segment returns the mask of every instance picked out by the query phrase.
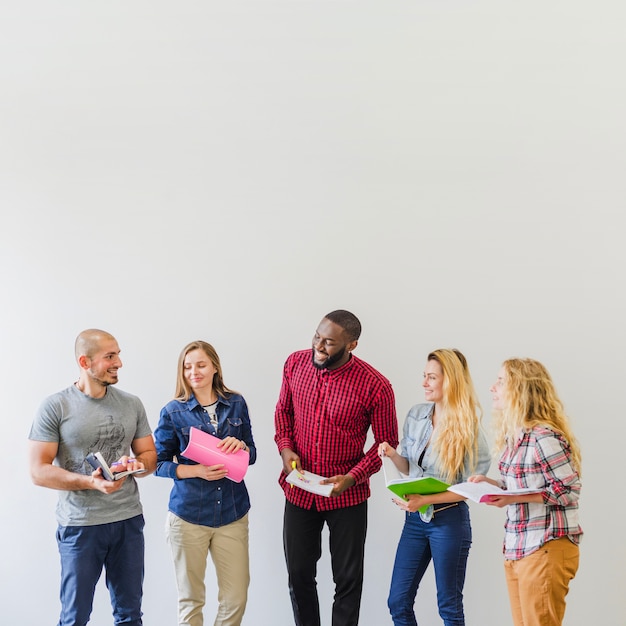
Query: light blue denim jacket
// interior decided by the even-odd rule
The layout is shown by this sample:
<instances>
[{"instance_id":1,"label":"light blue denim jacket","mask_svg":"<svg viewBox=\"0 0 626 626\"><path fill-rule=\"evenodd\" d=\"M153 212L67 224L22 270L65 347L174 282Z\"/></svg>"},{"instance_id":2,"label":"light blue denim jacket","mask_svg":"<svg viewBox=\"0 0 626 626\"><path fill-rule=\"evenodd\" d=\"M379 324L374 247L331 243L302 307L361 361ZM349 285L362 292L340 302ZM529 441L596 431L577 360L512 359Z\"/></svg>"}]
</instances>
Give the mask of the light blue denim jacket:
<instances>
[{"instance_id":1,"label":"light blue denim jacket","mask_svg":"<svg viewBox=\"0 0 626 626\"><path fill-rule=\"evenodd\" d=\"M433 430L432 417L434 410L434 403L422 403L412 407L408 413L403 428L403 434L400 444L400 454L409 460L409 474L410 478L427 477L434 477L445 482L445 478L440 475L437 466L437 454L429 444ZM468 468L468 458L465 463L466 470L456 478L455 483L465 481L471 474L487 474L490 466L491 459L488 443L484 433L481 427L479 434L477 457L477 463L475 468ZM427 511L422 518L431 518Z\"/></svg>"}]
</instances>

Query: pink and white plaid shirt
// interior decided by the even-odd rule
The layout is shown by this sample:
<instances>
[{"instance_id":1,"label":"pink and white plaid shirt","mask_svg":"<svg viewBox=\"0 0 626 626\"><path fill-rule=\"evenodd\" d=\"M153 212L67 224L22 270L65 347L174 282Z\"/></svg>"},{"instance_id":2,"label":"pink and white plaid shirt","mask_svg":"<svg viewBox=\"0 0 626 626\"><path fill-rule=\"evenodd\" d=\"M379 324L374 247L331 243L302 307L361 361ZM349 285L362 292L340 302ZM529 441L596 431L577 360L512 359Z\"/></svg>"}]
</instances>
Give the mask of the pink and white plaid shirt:
<instances>
[{"instance_id":1,"label":"pink and white plaid shirt","mask_svg":"<svg viewBox=\"0 0 626 626\"><path fill-rule=\"evenodd\" d=\"M538 427L523 433L512 449L507 447L500 458L499 467L505 488L533 488L542 490L543 503L522 503L507 506L507 519L505 524L504 555L507 560L518 560L534 552L550 540L567 537L575 544L579 544L583 533L579 524L578 503L581 487L580 477L571 465L569 445L561 435L545 427Z\"/></svg>"}]
</instances>

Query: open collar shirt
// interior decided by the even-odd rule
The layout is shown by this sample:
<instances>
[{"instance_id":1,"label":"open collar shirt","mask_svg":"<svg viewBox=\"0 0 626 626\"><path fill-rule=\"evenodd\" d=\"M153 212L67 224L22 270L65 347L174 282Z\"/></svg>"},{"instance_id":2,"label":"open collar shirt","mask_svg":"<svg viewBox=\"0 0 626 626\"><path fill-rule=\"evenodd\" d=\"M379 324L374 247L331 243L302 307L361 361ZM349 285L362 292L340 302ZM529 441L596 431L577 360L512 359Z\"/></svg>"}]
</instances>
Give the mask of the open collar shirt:
<instances>
[{"instance_id":1,"label":"open collar shirt","mask_svg":"<svg viewBox=\"0 0 626 626\"><path fill-rule=\"evenodd\" d=\"M446 478L442 475L438 467L438 455L430 444L434 428L432 422L435 404L430 402L418 404L412 407L408 413L403 428L403 436L401 442L401 455L409 461L409 476L413 478L424 477L434 477L447 483ZM472 474L487 474L490 466L491 458L489 447L484 431L480 428L478 434L476 466L471 468L469 455L465 458L464 469L456 478L454 482L463 482Z\"/></svg>"},{"instance_id":2,"label":"open collar shirt","mask_svg":"<svg viewBox=\"0 0 626 626\"><path fill-rule=\"evenodd\" d=\"M338 496L323 497L289 485L282 471L279 480L288 501L301 508L310 509L314 505L319 511L336 509L360 504L370 496L369 477L380 469L381 461L377 452L379 444L386 440L394 449L398 444L398 429L394 393L388 380L366 362L352 355L347 363L335 370L319 369L313 365L311 349L294 352L285 363L280 394L275 413L275 441L279 451L289 447L300 457L302 469L327 477L350 474L356 483ZM375 441L368 450L363 451L370 427Z\"/></svg>"}]
</instances>

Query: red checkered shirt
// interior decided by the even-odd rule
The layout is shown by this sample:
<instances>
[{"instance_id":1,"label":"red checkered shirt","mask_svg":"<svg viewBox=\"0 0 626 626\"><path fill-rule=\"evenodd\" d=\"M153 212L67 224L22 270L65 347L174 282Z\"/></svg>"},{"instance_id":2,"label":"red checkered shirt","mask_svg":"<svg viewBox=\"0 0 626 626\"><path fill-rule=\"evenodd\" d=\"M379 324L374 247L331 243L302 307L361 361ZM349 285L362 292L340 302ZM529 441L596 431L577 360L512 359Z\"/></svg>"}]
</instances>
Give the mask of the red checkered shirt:
<instances>
[{"instance_id":1,"label":"red checkered shirt","mask_svg":"<svg viewBox=\"0 0 626 626\"><path fill-rule=\"evenodd\" d=\"M318 369L312 363L311 349L292 353L285 363L281 390L275 413L275 439L279 452L286 448L292 449L300 458L303 469L327 477L350 474L355 480L355 485L335 497L320 496L296 487L291 489L282 471L279 480L288 501L301 508L310 509L314 502L317 510L331 510L360 504L370 497L369 477L380 469L381 463L377 450L380 443L386 440L394 449L398 444L398 429L394 393L388 380L367 363L352 355L346 364L334 370ZM374 437L374 444L365 453L364 449L370 426Z\"/></svg>"}]
</instances>

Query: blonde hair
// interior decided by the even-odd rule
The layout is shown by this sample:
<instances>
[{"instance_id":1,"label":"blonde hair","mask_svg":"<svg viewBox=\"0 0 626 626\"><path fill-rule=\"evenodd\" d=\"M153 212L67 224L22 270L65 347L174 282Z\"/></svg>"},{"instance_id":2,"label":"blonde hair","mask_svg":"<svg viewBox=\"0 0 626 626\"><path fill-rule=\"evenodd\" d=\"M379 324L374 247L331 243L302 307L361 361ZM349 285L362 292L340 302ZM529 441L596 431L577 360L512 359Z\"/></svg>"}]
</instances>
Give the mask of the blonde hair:
<instances>
[{"instance_id":1,"label":"blonde hair","mask_svg":"<svg viewBox=\"0 0 626 626\"><path fill-rule=\"evenodd\" d=\"M187 402L193 393L192 389L184 375L184 366L185 358L189 352L196 350L202 350L207 356L212 363L216 370L213 379L213 389L219 397L224 398L236 392L226 387L223 381L222 369L219 357L216 351L212 345L202 340L197 340L186 345L181 352L178 360L175 399L182 402Z\"/></svg>"},{"instance_id":2,"label":"blonde hair","mask_svg":"<svg viewBox=\"0 0 626 626\"><path fill-rule=\"evenodd\" d=\"M545 427L563 436L569 447L572 466L580 475L581 469L581 452L577 441L572 432L563 404L558 395L552 379L544 365L535 360L527 358L511 358L503 362L505 376L502 382L504 391L504 410L493 410L496 421L496 431L495 444L500 451L506 447L513 448L520 435L520 431L528 432L537 427Z\"/></svg>"},{"instance_id":3,"label":"blonde hair","mask_svg":"<svg viewBox=\"0 0 626 626\"><path fill-rule=\"evenodd\" d=\"M438 349L428 354L428 361L436 361L441 367L443 374L442 393L443 391L442 413L438 415L438 422L433 439L433 447L438 457L438 468L447 482L456 482L460 475L467 472L473 472L476 466L478 454L478 441L482 411L465 358L461 352L455 349Z\"/></svg>"}]
</instances>

